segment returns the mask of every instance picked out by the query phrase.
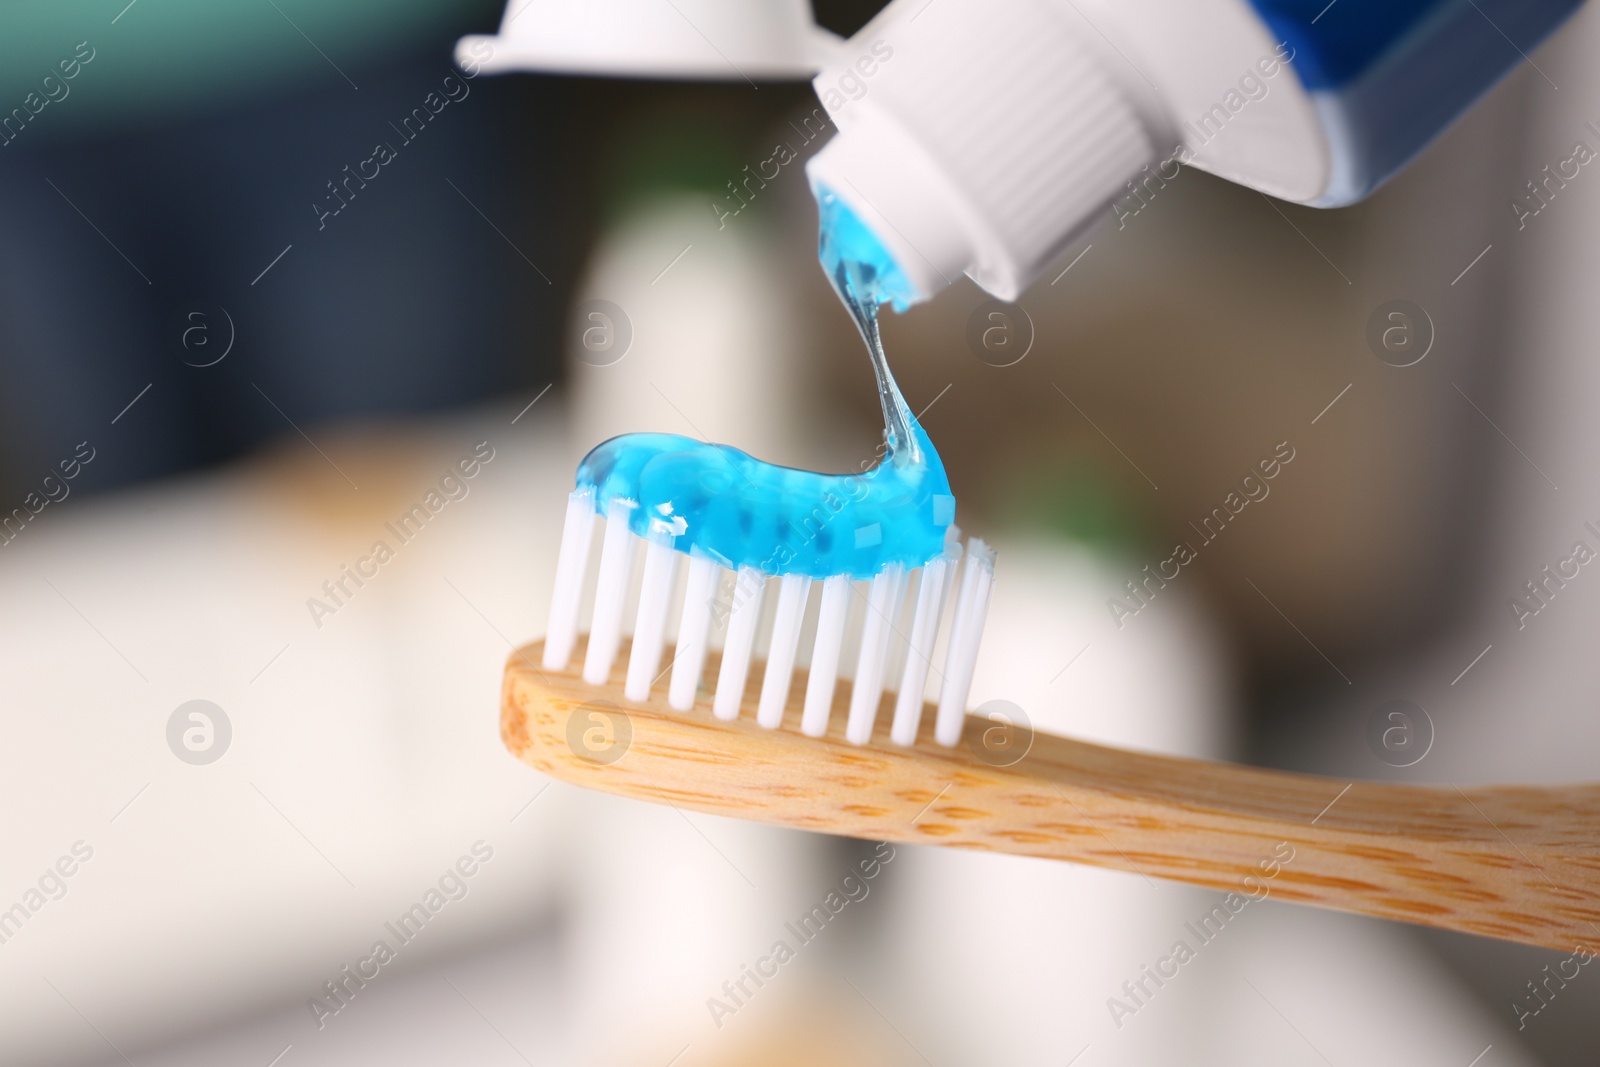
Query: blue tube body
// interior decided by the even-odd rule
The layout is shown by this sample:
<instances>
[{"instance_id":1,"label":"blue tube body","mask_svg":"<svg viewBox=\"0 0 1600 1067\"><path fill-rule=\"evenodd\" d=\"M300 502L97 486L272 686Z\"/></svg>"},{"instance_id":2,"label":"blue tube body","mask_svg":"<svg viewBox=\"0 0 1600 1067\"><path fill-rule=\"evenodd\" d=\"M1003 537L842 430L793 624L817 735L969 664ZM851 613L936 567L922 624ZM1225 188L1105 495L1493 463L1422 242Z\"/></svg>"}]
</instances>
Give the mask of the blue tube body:
<instances>
[{"instance_id":1,"label":"blue tube body","mask_svg":"<svg viewBox=\"0 0 1600 1067\"><path fill-rule=\"evenodd\" d=\"M1293 67L1315 101L1334 156L1333 179L1318 205L1340 206L1364 197L1412 159L1455 118L1516 65L1531 61L1526 57L1579 6L1582 0L1332 0L1249 0L1274 34L1294 49Z\"/></svg>"}]
</instances>

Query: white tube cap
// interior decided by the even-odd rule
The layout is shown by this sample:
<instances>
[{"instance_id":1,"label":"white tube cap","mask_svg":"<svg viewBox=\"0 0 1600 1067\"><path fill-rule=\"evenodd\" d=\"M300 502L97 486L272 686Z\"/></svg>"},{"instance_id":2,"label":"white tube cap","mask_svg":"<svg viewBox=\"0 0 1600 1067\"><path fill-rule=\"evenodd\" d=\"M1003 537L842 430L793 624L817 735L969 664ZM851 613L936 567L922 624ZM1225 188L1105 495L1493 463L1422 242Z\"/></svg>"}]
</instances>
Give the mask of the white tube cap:
<instances>
[{"instance_id":1,"label":"white tube cap","mask_svg":"<svg viewBox=\"0 0 1600 1067\"><path fill-rule=\"evenodd\" d=\"M1165 120L1142 92L1102 58L1101 46L1085 37L1096 32L1070 5L1048 0L896 0L856 35L814 81L840 132L806 166L811 183L840 197L875 234L925 298L964 273L1000 299L1013 300L1157 154L1156 145L1166 140ZM840 82L865 88L850 97L836 91ZM859 60L871 55L869 78Z\"/></svg>"}]
</instances>

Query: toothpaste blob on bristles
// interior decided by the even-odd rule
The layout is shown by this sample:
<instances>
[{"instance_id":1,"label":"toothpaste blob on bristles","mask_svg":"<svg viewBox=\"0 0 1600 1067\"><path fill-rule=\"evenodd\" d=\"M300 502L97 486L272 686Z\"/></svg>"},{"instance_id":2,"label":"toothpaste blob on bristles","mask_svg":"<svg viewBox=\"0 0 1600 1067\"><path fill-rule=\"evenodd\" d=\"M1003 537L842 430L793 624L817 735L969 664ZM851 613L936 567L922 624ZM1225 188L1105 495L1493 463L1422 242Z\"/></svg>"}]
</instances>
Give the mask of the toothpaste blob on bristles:
<instances>
[{"instance_id":1,"label":"toothpaste blob on bristles","mask_svg":"<svg viewBox=\"0 0 1600 1067\"><path fill-rule=\"evenodd\" d=\"M910 571L942 555L956 505L943 468L925 433L916 425L920 456L913 461L891 452L873 469L856 475L823 474L769 464L732 447L669 434L631 434L609 440L591 451L578 468L577 487L592 489L596 514L605 515L614 499L631 501L629 524L635 535L670 535L678 552L701 551L726 568L753 567L765 574L798 574L817 579L838 575L869 580L894 563Z\"/></svg>"},{"instance_id":2,"label":"toothpaste blob on bristles","mask_svg":"<svg viewBox=\"0 0 1600 1067\"><path fill-rule=\"evenodd\" d=\"M861 254L861 226L830 199L824 201L821 259L868 346L885 416L885 456L871 471L848 475L816 473L769 464L734 448L670 434L627 434L598 445L581 463L568 505L544 654L545 669L564 670L575 647L595 516L606 520L583 676L590 685L606 684L621 643L634 560L643 542L644 564L625 687L627 700L645 702L659 677L667 618L681 558L690 560L667 698L671 708L687 711L695 705L722 572L732 571L736 581L711 711L723 720L738 718L768 579L776 576L779 591L756 721L767 728L780 726L789 694L805 611L814 579L823 586L800 726L811 737L826 733L855 581L869 581L845 737L854 744L869 741L894 650L906 646L890 738L901 745L915 743L930 671L941 688L935 738L949 746L959 738L993 578L993 555L980 540L970 543L941 672L932 666L935 641L962 554L954 522L955 504L942 463L889 372L877 326L877 307L904 295L903 280L886 253ZM908 588L917 583L909 621L900 625ZM851 236L844 251L831 235L840 228Z\"/></svg>"}]
</instances>

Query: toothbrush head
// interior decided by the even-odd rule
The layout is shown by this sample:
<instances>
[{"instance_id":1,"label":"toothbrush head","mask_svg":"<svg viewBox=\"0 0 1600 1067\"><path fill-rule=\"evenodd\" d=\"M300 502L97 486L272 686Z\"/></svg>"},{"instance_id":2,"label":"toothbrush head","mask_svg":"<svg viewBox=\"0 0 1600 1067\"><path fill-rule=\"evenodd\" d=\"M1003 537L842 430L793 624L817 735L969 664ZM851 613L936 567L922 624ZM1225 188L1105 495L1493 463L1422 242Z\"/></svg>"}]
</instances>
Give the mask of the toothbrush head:
<instances>
[{"instance_id":1,"label":"toothbrush head","mask_svg":"<svg viewBox=\"0 0 1600 1067\"><path fill-rule=\"evenodd\" d=\"M708 700L714 718L734 722L744 706L769 586L777 596L753 717L759 726L774 730L786 721L798 658L808 652L809 668L797 710L799 732L815 739L828 733L843 663L854 667L843 737L854 746L869 742L882 704L893 704L889 740L904 747L916 743L930 678L939 691L934 734L939 744L953 747L960 739L993 579L994 553L980 540L972 539L963 550L954 526L943 554L914 569L892 562L863 584L843 574L816 579L800 574L769 575L752 566L725 567L697 548L685 553L674 547L672 530L652 528L646 536L633 530L634 501L616 496L606 502L588 638L583 645L581 678L591 686L606 686L621 652L628 605L634 601L636 558L643 557L622 688L626 703L644 706L667 674L666 706L685 713L706 702L703 685L714 619L727 625ZM581 486L569 496L546 640L540 655L544 672L564 673L575 657L598 515L594 487ZM668 620L682 587L672 659L662 666ZM813 584L821 588L811 641L801 647ZM846 648L851 615L860 615L859 640ZM948 607L951 618L940 657L938 637ZM718 592L731 585L726 608ZM680 584L678 572L685 558L688 572Z\"/></svg>"}]
</instances>

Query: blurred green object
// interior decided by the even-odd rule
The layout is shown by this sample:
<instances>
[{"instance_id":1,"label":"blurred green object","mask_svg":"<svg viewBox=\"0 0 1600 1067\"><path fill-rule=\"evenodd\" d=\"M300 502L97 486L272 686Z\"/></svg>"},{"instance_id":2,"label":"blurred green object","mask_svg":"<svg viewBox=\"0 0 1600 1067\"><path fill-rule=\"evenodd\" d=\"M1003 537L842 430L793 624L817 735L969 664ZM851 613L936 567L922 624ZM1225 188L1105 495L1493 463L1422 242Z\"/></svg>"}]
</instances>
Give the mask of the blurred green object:
<instances>
[{"instance_id":1,"label":"blurred green object","mask_svg":"<svg viewBox=\"0 0 1600 1067\"><path fill-rule=\"evenodd\" d=\"M708 200L726 193L726 183L742 176L736 136L730 129L666 113L652 114L652 121L629 130L627 135L612 139L613 163L602 173L602 223L612 225L640 207L670 193L704 194ZM701 97L711 96L704 90L699 91ZM662 90L671 93L677 86Z\"/></svg>"},{"instance_id":2,"label":"blurred green object","mask_svg":"<svg viewBox=\"0 0 1600 1067\"><path fill-rule=\"evenodd\" d=\"M1092 459L1079 455L1066 455L1044 458L1008 475L1001 498L1003 516L1008 525L1039 531L1094 548L1119 553L1146 548L1153 539L1147 521L1130 502L1121 481L1111 476Z\"/></svg>"},{"instance_id":3,"label":"blurred green object","mask_svg":"<svg viewBox=\"0 0 1600 1067\"><path fill-rule=\"evenodd\" d=\"M454 36L495 25L500 11L498 0L341 0L331 3L302 0L99 0L66 4L57 0L13 0L0 6L0 117L22 108L34 112L31 121L3 147L14 148L33 138L113 132L132 124L159 121L240 104L302 86L310 88L343 81L358 92L361 70L438 42L440 67L450 66ZM85 41L94 58L65 83L58 64Z\"/></svg>"}]
</instances>

